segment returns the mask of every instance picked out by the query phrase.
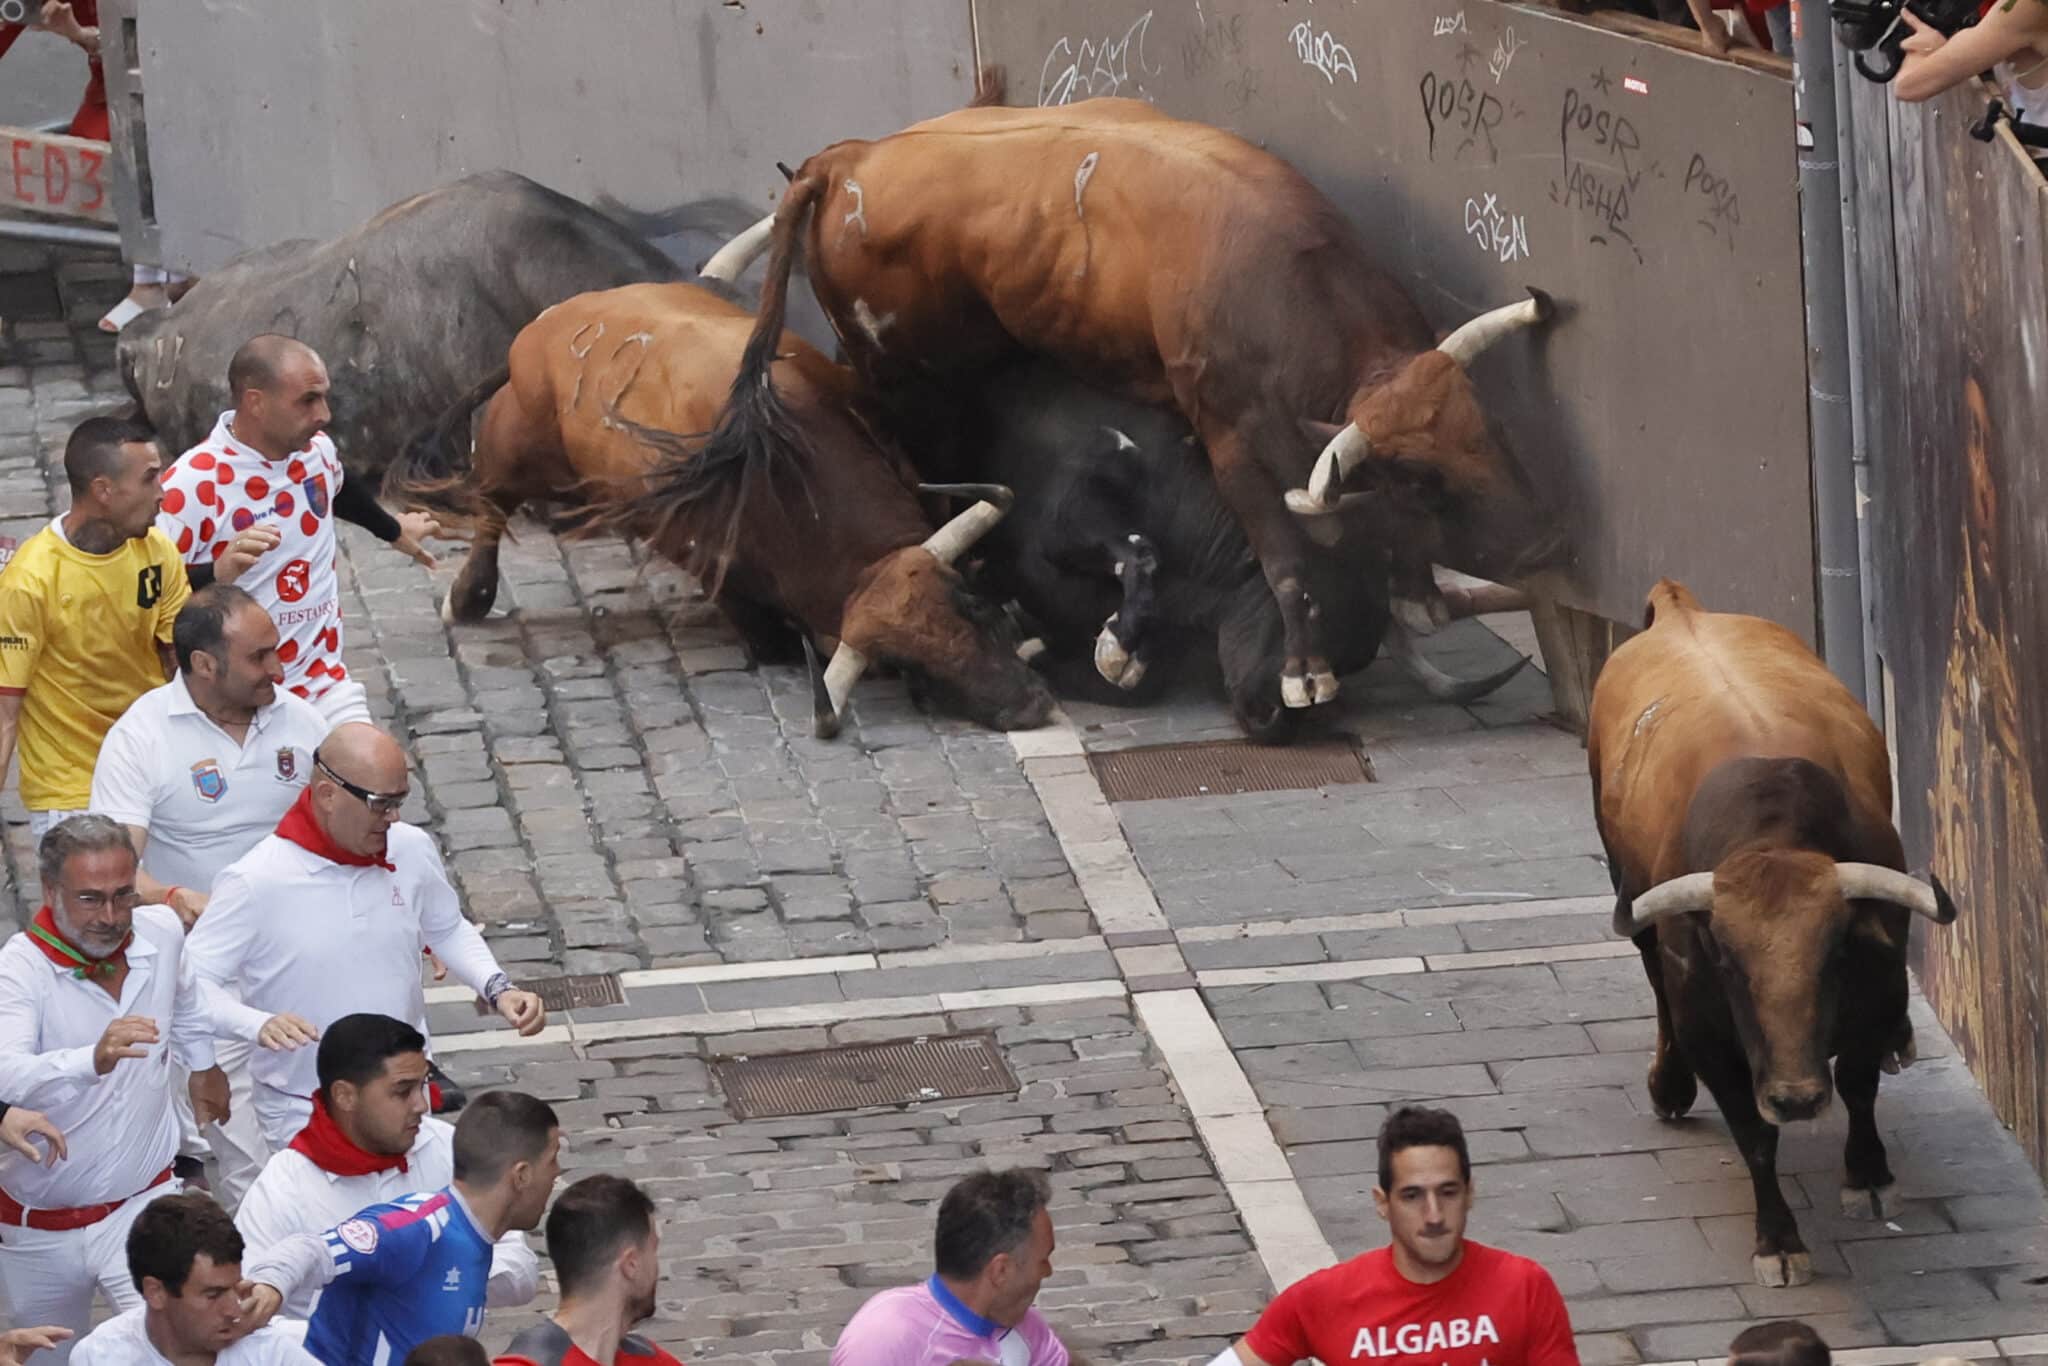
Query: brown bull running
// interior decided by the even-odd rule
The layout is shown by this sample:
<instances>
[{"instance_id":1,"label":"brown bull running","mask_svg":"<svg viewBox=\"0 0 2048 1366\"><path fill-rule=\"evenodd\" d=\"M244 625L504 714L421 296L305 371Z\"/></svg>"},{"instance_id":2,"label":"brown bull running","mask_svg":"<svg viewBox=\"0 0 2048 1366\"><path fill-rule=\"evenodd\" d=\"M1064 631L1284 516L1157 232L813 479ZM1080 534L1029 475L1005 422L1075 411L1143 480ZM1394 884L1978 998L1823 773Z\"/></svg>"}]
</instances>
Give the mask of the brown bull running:
<instances>
[{"instance_id":1,"label":"brown bull running","mask_svg":"<svg viewBox=\"0 0 2048 1366\"><path fill-rule=\"evenodd\" d=\"M878 141L841 141L803 163L776 212L716 254L703 274L729 281L772 247L760 327L771 336L783 327L779 288L802 238L808 276L855 369L900 410L935 376L983 368L1025 347L1141 400L1175 403L1205 443L1223 499L1244 530L1281 610L1285 633L1281 699L1295 708L1331 700L1338 690L1304 583L1311 538L1294 516L1334 511L1347 476L1379 497L1393 541L1395 614L1423 631L1444 619L1429 567L1433 560L1499 580L1557 560L1562 546L1517 467L1492 436L1465 367L1487 344L1548 314L1542 296L1477 318L1440 344L1411 298L1370 258L1337 208L1286 162L1221 129L1169 117L1139 100L1095 99L1052 109L974 107L940 116Z\"/></svg>"},{"instance_id":2,"label":"brown bull running","mask_svg":"<svg viewBox=\"0 0 2048 1366\"><path fill-rule=\"evenodd\" d=\"M477 620L489 611L497 592L499 543L511 514L528 501L551 500L585 508L592 524L637 533L703 580L758 654L788 654L793 623L804 636L838 641L819 692L819 732L833 734L854 683L869 661L889 661L917 674L942 703L998 729L1041 725L1053 707L1050 691L1020 659L1001 614L973 597L951 565L1007 508L1009 491L989 486L918 486L909 466L877 445L856 416L854 377L793 334L773 338L775 383L787 397L786 424L767 442L733 443L714 430L754 324L752 314L696 285L646 284L578 295L547 310L516 335L505 368L452 407L394 475L389 493L472 521L477 539L442 609L446 620ZM918 500L919 490L986 496L935 533ZM488 396L469 461L456 454L472 412Z\"/></svg>"},{"instance_id":3,"label":"brown bull running","mask_svg":"<svg viewBox=\"0 0 2048 1366\"><path fill-rule=\"evenodd\" d=\"M1595 686L1587 741L1596 815L1616 889L1615 931L1634 937L1657 1002L1657 1041L1647 1085L1658 1115L1672 1120L1688 1112L1704 1079L1746 1160L1757 1203L1754 1273L1763 1286L1798 1285L1812 1278L1810 1258L1776 1178L1777 1126L1820 1115L1830 1100L1829 1062L1849 1119L1841 1206L1851 1218L1885 1218L1896 1206L1892 1176L1873 1116L1880 1071L1895 1072L1915 1057L1907 1007L1906 955L1912 912L1947 925L1957 913L1943 890L1906 875L1901 841L1890 819L1892 792L1885 742L1863 708L1796 635L1763 618L1707 612L1686 588L1666 579L1649 594L1645 630L1611 655Z\"/></svg>"}]
</instances>

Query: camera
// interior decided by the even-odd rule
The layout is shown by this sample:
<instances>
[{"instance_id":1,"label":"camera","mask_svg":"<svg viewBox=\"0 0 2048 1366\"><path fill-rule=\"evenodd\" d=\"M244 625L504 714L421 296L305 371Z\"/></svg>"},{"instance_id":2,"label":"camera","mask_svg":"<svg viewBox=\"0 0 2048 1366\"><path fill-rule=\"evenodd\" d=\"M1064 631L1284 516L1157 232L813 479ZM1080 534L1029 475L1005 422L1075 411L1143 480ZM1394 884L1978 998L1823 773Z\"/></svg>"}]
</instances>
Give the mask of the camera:
<instances>
[{"instance_id":1,"label":"camera","mask_svg":"<svg viewBox=\"0 0 2048 1366\"><path fill-rule=\"evenodd\" d=\"M0 23L8 23L35 26L39 24L41 5L37 0L0 0Z\"/></svg>"},{"instance_id":2,"label":"camera","mask_svg":"<svg viewBox=\"0 0 2048 1366\"><path fill-rule=\"evenodd\" d=\"M1896 77L1904 61L1903 44L1912 32L1903 15L1906 11L1949 37L1977 21L1980 0L1830 0L1829 9L1839 40L1856 54L1852 64L1865 79L1886 84Z\"/></svg>"}]
</instances>

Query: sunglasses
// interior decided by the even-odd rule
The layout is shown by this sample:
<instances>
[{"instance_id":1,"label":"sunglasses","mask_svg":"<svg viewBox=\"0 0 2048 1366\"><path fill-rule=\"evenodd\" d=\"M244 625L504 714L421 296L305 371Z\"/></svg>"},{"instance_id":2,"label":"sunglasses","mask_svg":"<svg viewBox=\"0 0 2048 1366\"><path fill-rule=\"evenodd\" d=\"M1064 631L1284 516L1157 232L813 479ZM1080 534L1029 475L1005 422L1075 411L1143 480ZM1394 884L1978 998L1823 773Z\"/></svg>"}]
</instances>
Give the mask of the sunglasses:
<instances>
[{"instance_id":1,"label":"sunglasses","mask_svg":"<svg viewBox=\"0 0 2048 1366\"><path fill-rule=\"evenodd\" d=\"M373 814L384 816L398 815L409 793L404 792L392 794L375 792L351 782L338 774L316 753L314 757L315 767L331 781L351 795L362 801Z\"/></svg>"}]
</instances>

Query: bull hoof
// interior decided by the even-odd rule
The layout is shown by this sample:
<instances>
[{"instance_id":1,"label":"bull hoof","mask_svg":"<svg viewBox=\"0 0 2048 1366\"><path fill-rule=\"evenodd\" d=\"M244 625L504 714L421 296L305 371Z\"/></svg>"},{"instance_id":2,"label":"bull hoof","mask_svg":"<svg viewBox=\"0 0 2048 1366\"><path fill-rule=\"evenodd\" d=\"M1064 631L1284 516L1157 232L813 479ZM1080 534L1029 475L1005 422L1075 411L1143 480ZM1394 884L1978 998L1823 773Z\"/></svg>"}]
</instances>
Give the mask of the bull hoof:
<instances>
[{"instance_id":1,"label":"bull hoof","mask_svg":"<svg viewBox=\"0 0 2048 1366\"><path fill-rule=\"evenodd\" d=\"M1326 665L1322 668L1312 671L1309 676L1312 692L1312 700L1315 705L1323 705L1335 700L1339 691L1339 683L1333 672Z\"/></svg>"},{"instance_id":2,"label":"bull hoof","mask_svg":"<svg viewBox=\"0 0 2048 1366\"><path fill-rule=\"evenodd\" d=\"M1840 1205L1843 1216L1855 1220L1879 1220L1888 1219L1899 1211L1900 1203L1895 1182L1868 1188L1845 1186L1840 1189Z\"/></svg>"},{"instance_id":3,"label":"bull hoof","mask_svg":"<svg viewBox=\"0 0 2048 1366\"><path fill-rule=\"evenodd\" d=\"M1668 1121L1676 1121L1687 1115L1697 1099L1698 1085L1696 1075L1687 1067L1673 1059L1667 1059L1660 1064L1653 1064L1648 1073L1647 1086L1653 1109L1659 1118Z\"/></svg>"},{"instance_id":4,"label":"bull hoof","mask_svg":"<svg viewBox=\"0 0 2048 1366\"><path fill-rule=\"evenodd\" d=\"M1305 676L1296 674L1283 674L1281 680L1281 699L1284 706L1293 709L1304 709L1311 705L1311 695L1308 681Z\"/></svg>"},{"instance_id":5,"label":"bull hoof","mask_svg":"<svg viewBox=\"0 0 2048 1366\"><path fill-rule=\"evenodd\" d=\"M1094 664L1103 679L1121 689L1130 690L1136 688L1142 680L1147 666L1143 658L1129 653L1115 635L1112 629L1117 617L1113 614L1105 624L1097 639L1094 652Z\"/></svg>"},{"instance_id":6,"label":"bull hoof","mask_svg":"<svg viewBox=\"0 0 2048 1366\"><path fill-rule=\"evenodd\" d=\"M1770 1288L1790 1288L1804 1285L1810 1282L1813 1276L1810 1253L1803 1251L1788 1253L1755 1254L1752 1259L1753 1276L1759 1286Z\"/></svg>"},{"instance_id":7,"label":"bull hoof","mask_svg":"<svg viewBox=\"0 0 2048 1366\"><path fill-rule=\"evenodd\" d=\"M453 592L452 587L444 596L440 608L440 617L445 625L454 625L458 621L454 611Z\"/></svg>"},{"instance_id":8,"label":"bull hoof","mask_svg":"<svg viewBox=\"0 0 2048 1366\"><path fill-rule=\"evenodd\" d=\"M1880 1068L1885 1074L1895 1075L1917 1062L1917 1044L1909 1025L1901 1041L1880 1056Z\"/></svg>"}]
</instances>

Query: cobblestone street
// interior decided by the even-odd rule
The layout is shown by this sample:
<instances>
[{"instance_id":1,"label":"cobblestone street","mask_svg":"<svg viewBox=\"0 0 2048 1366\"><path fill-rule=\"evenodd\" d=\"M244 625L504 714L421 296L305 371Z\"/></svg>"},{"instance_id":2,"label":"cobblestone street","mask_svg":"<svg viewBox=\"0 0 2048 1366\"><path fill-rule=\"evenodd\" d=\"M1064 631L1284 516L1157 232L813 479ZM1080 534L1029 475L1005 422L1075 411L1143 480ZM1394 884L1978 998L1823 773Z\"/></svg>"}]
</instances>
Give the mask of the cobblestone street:
<instances>
[{"instance_id":1,"label":"cobblestone street","mask_svg":"<svg viewBox=\"0 0 2048 1366\"><path fill-rule=\"evenodd\" d=\"M1822 1331L1845 1366L1894 1366L1940 1352L2048 1366L2048 1198L1918 998L1919 1066L1885 1082L1877 1113L1906 1203L1888 1222L1839 1215L1841 1112L1788 1133L1780 1167L1819 1272L1811 1286L1771 1292L1750 1282L1750 1182L1708 1098L1682 1123L1657 1121L1644 1092L1652 1007L1634 949L1608 932L1611 900L1578 739L1548 722L1549 687L1534 669L1472 708L1441 706L1381 667L1346 681L1335 724L1359 737L1375 781L1313 790L1109 803L1087 761L1093 751L1236 735L1222 707L1192 694L1143 713L1073 705L1062 725L1010 737L920 712L896 680L865 679L839 740L815 740L802 669L756 668L681 575L612 541L561 542L530 520L504 548L505 589L489 622L451 629L438 612L459 544L435 576L349 527L342 568L348 665L416 758L410 818L435 832L472 916L516 977L619 972L626 1003L558 1014L540 1039L518 1040L453 987L430 989L435 1037L449 1070L469 1087L512 1083L554 1102L569 1132L568 1171L612 1170L645 1182L662 1205L665 1282L653 1335L690 1362L823 1366L838 1328L866 1294L928 1273L932 1205L954 1177L985 1164L1048 1166L1054 1175L1055 1273L1039 1302L1071 1346L1096 1362L1202 1363L1248 1327L1276 1284L1385 1240L1372 1208L1373 1133L1390 1104L1443 1103L1472 1131L1478 1199L1473 1235L1543 1260L1567 1296L1587 1366L1718 1359L1744 1322L1799 1314ZM117 264L86 259L56 272L65 317L8 316L0 336L0 535L24 537L66 503L58 456L74 422L125 397L92 320L123 289ZM1015 1094L809 1118L736 1120L712 1077L712 1059L989 1029L1022 1086ZM1522 622L1460 623L1428 644L1440 668L1472 676L1511 660ZM4 804L9 877L22 906L36 904L24 814L11 789ZM0 256L0 283L45 279L33 252ZM494 1312L485 1339L501 1345L532 1311Z\"/></svg>"}]
</instances>

